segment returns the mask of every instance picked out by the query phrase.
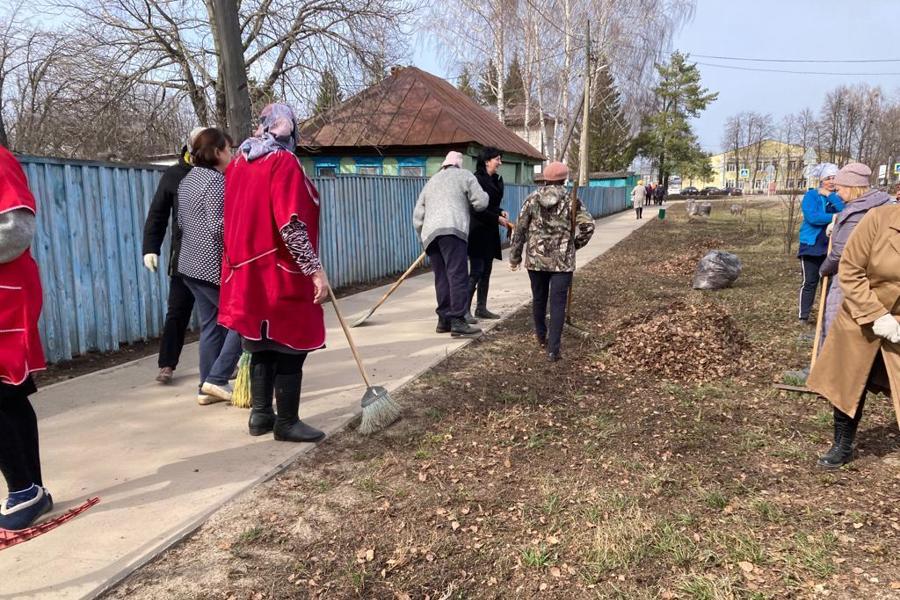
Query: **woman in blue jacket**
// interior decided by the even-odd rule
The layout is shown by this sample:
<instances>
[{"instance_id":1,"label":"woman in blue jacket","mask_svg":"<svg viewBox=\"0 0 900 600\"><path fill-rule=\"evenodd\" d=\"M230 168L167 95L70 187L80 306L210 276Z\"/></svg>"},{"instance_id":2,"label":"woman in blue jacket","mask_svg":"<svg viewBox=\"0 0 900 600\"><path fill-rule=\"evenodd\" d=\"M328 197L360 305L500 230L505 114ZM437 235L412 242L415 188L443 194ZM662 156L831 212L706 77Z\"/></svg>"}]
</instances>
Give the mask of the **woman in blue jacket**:
<instances>
[{"instance_id":1,"label":"woman in blue jacket","mask_svg":"<svg viewBox=\"0 0 900 600\"><path fill-rule=\"evenodd\" d=\"M833 163L823 163L813 167L812 176L819 180L819 188L807 190L802 200L801 206L803 221L800 228L798 256L801 262L802 280L799 303L799 320L807 324L820 279L819 270L828 252L828 240L825 229L832 221L834 215L843 209L843 203L835 191L834 178L839 169Z\"/></svg>"}]
</instances>

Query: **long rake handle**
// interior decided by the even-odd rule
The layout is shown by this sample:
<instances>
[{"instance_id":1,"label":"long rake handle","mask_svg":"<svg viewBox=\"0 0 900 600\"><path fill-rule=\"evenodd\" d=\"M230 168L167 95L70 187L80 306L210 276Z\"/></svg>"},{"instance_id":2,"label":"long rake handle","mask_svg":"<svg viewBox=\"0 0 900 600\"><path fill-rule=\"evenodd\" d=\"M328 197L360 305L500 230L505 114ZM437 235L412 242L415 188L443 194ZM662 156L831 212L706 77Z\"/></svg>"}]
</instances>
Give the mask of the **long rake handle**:
<instances>
[{"instance_id":1,"label":"long rake handle","mask_svg":"<svg viewBox=\"0 0 900 600\"><path fill-rule=\"evenodd\" d=\"M821 336L824 326L824 310L826 301L826 297L830 280L829 276L823 276L821 280L822 284L815 330L813 346L811 356L810 369L811 371L817 359L820 344Z\"/></svg>"},{"instance_id":2,"label":"long rake handle","mask_svg":"<svg viewBox=\"0 0 900 600\"><path fill-rule=\"evenodd\" d=\"M375 312L388 298L424 260L426 256L426 252L422 252L416 260L412 264L389 289L373 308L371 309L370 314Z\"/></svg>"},{"instance_id":3,"label":"long rake handle","mask_svg":"<svg viewBox=\"0 0 900 600\"><path fill-rule=\"evenodd\" d=\"M813 346L811 355L810 370L811 371L817 359L820 343L821 335L824 328L824 311L829 283L829 276L823 276L821 282L822 287L819 300ZM830 254L832 247L832 238L829 236L828 249L827 254ZM835 215L832 219L833 224L837 217Z\"/></svg>"},{"instance_id":4,"label":"long rake handle","mask_svg":"<svg viewBox=\"0 0 900 600\"><path fill-rule=\"evenodd\" d=\"M571 211L571 241L574 246L575 233L577 228L577 215L578 199L577 194L579 186L577 179L573 185L570 213ZM574 278L574 274L568 290L564 322L572 325L571 308L573 298Z\"/></svg>"},{"instance_id":5,"label":"long rake handle","mask_svg":"<svg viewBox=\"0 0 900 600\"><path fill-rule=\"evenodd\" d=\"M367 387L371 386L360 356L357 349L348 327L343 317L336 299L330 285L328 287L328 294L348 343L360 373Z\"/></svg>"}]
</instances>

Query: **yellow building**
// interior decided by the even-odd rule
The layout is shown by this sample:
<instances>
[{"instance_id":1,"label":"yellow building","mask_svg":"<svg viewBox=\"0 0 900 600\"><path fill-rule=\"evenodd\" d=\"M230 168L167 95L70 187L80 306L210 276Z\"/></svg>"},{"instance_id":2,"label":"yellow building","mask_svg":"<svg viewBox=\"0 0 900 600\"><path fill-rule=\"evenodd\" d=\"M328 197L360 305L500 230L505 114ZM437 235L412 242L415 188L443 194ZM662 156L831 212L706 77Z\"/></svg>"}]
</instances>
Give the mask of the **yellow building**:
<instances>
[{"instance_id":1,"label":"yellow building","mask_svg":"<svg viewBox=\"0 0 900 600\"><path fill-rule=\"evenodd\" d=\"M759 143L710 156L710 162L714 175L709 180L687 179L682 182L682 187L693 185L700 189L708 186L741 188L744 193L766 192L771 187L770 176L776 190L795 189L805 189L807 183L803 173L805 165L804 158L808 150L797 144L789 144L773 139L768 139Z\"/></svg>"}]
</instances>

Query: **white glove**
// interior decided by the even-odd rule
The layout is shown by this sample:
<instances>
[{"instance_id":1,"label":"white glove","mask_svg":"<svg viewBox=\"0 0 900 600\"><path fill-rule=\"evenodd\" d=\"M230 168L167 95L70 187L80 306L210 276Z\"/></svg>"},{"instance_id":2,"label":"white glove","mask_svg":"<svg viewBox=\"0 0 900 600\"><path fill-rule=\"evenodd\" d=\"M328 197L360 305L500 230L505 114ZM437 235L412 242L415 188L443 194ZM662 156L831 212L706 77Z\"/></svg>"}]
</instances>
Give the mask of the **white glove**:
<instances>
[{"instance_id":1,"label":"white glove","mask_svg":"<svg viewBox=\"0 0 900 600\"><path fill-rule=\"evenodd\" d=\"M157 254L150 253L143 255L143 261L145 266L148 270L152 272L156 272L158 268L158 261L159 257Z\"/></svg>"},{"instance_id":2,"label":"white glove","mask_svg":"<svg viewBox=\"0 0 900 600\"><path fill-rule=\"evenodd\" d=\"M825 231L827 237L830 237L832 233L834 226L834 221L833 221L827 225Z\"/></svg>"},{"instance_id":3,"label":"white glove","mask_svg":"<svg viewBox=\"0 0 900 600\"><path fill-rule=\"evenodd\" d=\"M900 342L900 324L891 314L887 314L880 317L873 322L872 327L873 331L876 335L894 343Z\"/></svg>"}]
</instances>

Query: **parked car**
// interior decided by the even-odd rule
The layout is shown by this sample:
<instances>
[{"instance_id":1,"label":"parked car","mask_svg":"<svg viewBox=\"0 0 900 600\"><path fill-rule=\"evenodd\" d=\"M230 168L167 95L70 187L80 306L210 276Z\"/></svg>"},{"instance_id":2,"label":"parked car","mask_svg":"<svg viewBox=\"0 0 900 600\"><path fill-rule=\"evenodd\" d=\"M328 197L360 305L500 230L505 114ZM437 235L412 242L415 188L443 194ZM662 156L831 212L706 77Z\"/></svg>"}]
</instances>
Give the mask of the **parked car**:
<instances>
[{"instance_id":1,"label":"parked car","mask_svg":"<svg viewBox=\"0 0 900 600\"><path fill-rule=\"evenodd\" d=\"M707 196L720 195L724 192L718 188L714 186L708 186L699 191L699 196Z\"/></svg>"},{"instance_id":2,"label":"parked car","mask_svg":"<svg viewBox=\"0 0 900 600\"><path fill-rule=\"evenodd\" d=\"M681 195L688 196L695 196L700 194L698 188L691 186L681 189Z\"/></svg>"},{"instance_id":3,"label":"parked car","mask_svg":"<svg viewBox=\"0 0 900 600\"><path fill-rule=\"evenodd\" d=\"M725 187L722 191L725 195L732 196L742 196L743 192L741 188L731 187Z\"/></svg>"}]
</instances>

